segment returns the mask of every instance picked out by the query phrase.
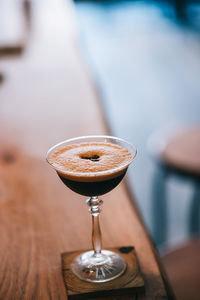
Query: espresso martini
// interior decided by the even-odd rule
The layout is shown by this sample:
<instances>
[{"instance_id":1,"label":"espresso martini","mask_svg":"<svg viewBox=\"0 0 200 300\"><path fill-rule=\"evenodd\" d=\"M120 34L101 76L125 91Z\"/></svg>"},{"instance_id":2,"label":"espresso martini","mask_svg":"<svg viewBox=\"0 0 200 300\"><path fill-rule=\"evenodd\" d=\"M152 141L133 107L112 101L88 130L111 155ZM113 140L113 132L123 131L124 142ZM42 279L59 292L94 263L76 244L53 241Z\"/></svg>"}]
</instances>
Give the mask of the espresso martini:
<instances>
[{"instance_id":1,"label":"espresso martini","mask_svg":"<svg viewBox=\"0 0 200 300\"><path fill-rule=\"evenodd\" d=\"M79 279L94 283L99 283L106 282L118 277L123 274L126 268L126 263L120 255L110 250L102 250L101 233L99 222L99 215L101 211L100 206L104 202L97 197L112 190L119 184L136 154L136 150L134 146L122 139L109 136L83 136L64 141L52 147L47 154L47 160L55 170L65 185L75 192L90 197L85 201L89 207L89 211L92 216L92 240L93 250L84 252L72 259L71 264L72 271Z\"/></svg>"},{"instance_id":2,"label":"espresso martini","mask_svg":"<svg viewBox=\"0 0 200 300\"><path fill-rule=\"evenodd\" d=\"M79 143L65 146L60 148L49 155L48 160L51 165L55 168L62 181L72 190L82 195L91 196L102 195L110 191L118 185L124 176L130 163L133 158L132 154L125 148L119 145L107 142L87 142L83 143Z\"/></svg>"}]
</instances>

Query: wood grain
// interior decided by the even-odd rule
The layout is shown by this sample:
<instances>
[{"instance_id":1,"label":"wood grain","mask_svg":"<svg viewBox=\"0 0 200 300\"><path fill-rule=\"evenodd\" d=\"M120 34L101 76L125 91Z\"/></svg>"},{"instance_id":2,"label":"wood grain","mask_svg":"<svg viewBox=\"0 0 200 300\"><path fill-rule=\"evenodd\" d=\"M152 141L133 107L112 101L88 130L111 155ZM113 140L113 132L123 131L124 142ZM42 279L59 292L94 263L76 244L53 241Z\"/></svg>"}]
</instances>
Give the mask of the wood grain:
<instances>
[{"instance_id":1,"label":"wood grain","mask_svg":"<svg viewBox=\"0 0 200 300\"><path fill-rule=\"evenodd\" d=\"M96 92L89 77L78 47L77 32L72 4L61 0L42 1L35 3L32 33L29 46L24 56L16 60L3 61L2 66L6 72L7 76L0 89L0 230L1 234L0 253L1 260L0 269L0 299L67 299L66 293L61 270L61 260L60 256L63 252L89 248L91 244L91 221L84 202L85 198L77 195L65 187L59 180L55 173L45 161L46 152L50 146L58 142L74 136L108 133L100 108ZM138 299L156 299L173 298L170 289L166 290L164 271L161 272L159 259L137 211L136 207L130 200L130 196L123 182L118 188L103 197L104 201L101 222L104 248L116 246L134 245L137 253L145 283L145 294ZM135 299L135 295L121 298L115 296L108 299Z\"/></svg>"}]
</instances>

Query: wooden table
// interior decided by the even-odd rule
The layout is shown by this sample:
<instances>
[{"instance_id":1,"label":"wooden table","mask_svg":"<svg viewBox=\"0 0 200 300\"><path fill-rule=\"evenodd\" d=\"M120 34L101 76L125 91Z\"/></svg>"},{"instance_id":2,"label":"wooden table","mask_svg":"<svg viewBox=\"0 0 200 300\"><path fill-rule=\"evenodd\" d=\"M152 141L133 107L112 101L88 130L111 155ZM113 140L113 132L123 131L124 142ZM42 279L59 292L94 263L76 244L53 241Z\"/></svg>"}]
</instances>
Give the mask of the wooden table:
<instances>
[{"instance_id":1,"label":"wooden table","mask_svg":"<svg viewBox=\"0 0 200 300\"><path fill-rule=\"evenodd\" d=\"M66 188L45 161L45 155L48 148L55 143L74 136L108 133L96 90L81 56L77 31L72 3L60 0L42 1L35 2L33 14L33 22L27 50L22 57L1 61L1 68L5 75L5 81L0 88L0 234L1 238L0 247L0 299L67 299L66 293L61 272L61 259L60 254L65 251L71 251L79 249L86 249L91 247L91 222L84 199ZM145 296L121 297L121 299L173 299L170 288L167 283L156 251L141 219L135 203L131 198L124 182L118 188L103 197L104 202L101 220L104 247L128 245L135 245L145 283ZM108 299L119 299L119 297L112 297Z\"/></svg>"}]
</instances>

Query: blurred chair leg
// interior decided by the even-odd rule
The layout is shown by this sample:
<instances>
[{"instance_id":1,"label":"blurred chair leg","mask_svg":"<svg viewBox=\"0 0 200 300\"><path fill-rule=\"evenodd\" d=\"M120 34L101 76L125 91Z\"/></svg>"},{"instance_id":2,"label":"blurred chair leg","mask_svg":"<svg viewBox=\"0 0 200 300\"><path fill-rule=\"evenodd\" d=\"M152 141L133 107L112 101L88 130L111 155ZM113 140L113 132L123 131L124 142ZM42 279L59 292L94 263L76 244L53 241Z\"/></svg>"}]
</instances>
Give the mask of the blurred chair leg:
<instances>
[{"instance_id":1,"label":"blurred chair leg","mask_svg":"<svg viewBox=\"0 0 200 300\"><path fill-rule=\"evenodd\" d=\"M200 184L198 181L195 185L194 195L193 196L190 210L189 215L189 230L191 235L196 235L200 233L200 222L199 218L200 204Z\"/></svg>"},{"instance_id":2,"label":"blurred chair leg","mask_svg":"<svg viewBox=\"0 0 200 300\"><path fill-rule=\"evenodd\" d=\"M160 167L156 169L153 180L152 191L152 213L153 223L152 221L153 229L153 237L156 244L158 246L162 245L167 239L167 208L166 189L166 185L165 183L167 175L165 169L161 167Z\"/></svg>"},{"instance_id":3,"label":"blurred chair leg","mask_svg":"<svg viewBox=\"0 0 200 300\"><path fill-rule=\"evenodd\" d=\"M4 77L2 73L0 73L0 84L3 83Z\"/></svg>"},{"instance_id":4,"label":"blurred chair leg","mask_svg":"<svg viewBox=\"0 0 200 300\"><path fill-rule=\"evenodd\" d=\"M175 11L177 19L181 21L187 21L187 17L186 8L187 3L186 0L174 0Z\"/></svg>"},{"instance_id":5,"label":"blurred chair leg","mask_svg":"<svg viewBox=\"0 0 200 300\"><path fill-rule=\"evenodd\" d=\"M28 32L30 32L31 28L32 15L31 12L32 14L31 8L32 10L32 5L31 0L23 0L23 8L24 12L25 24L27 31Z\"/></svg>"}]
</instances>

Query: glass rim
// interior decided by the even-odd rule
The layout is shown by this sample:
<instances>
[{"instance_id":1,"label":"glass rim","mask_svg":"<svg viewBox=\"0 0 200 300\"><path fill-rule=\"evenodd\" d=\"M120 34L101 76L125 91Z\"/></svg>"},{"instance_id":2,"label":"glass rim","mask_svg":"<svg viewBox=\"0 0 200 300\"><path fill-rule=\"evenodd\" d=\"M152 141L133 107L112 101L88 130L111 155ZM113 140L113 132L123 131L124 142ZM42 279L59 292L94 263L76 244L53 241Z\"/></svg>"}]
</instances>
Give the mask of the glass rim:
<instances>
[{"instance_id":1,"label":"glass rim","mask_svg":"<svg viewBox=\"0 0 200 300\"><path fill-rule=\"evenodd\" d=\"M114 139L120 142L123 142L127 144L134 150L134 155L132 152L131 154L133 155L133 159L134 159L137 153L137 150L135 146L131 143L124 139L117 137L109 135L90 135L86 136L80 136L64 140L56 144L49 148L48 152L47 150L46 158L48 158L49 155L52 150L57 147L63 144L68 142L72 142L80 139L95 138L105 138Z\"/></svg>"}]
</instances>

